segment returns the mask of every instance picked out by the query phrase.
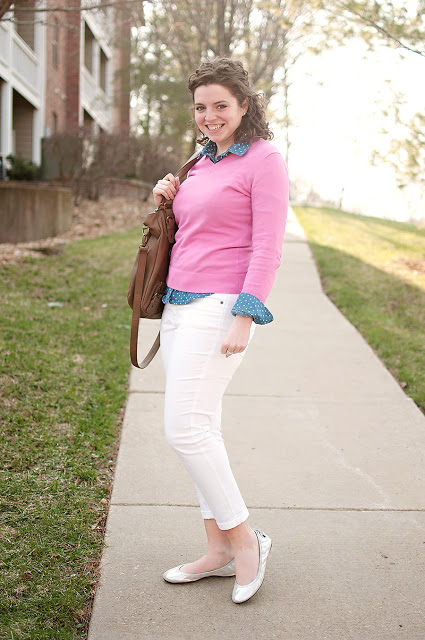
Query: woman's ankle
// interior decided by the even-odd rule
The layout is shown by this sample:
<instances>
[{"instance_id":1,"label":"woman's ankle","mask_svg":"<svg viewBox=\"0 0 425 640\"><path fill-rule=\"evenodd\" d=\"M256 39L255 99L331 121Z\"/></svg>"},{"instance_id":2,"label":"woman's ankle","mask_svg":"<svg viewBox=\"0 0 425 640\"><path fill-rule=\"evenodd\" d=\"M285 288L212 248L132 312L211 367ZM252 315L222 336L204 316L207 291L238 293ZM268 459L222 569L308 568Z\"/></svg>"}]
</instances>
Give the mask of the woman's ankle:
<instances>
[{"instance_id":1,"label":"woman's ankle","mask_svg":"<svg viewBox=\"0 0 425 640\"><path fill-rule=\"evenodd\" d=\"M230 544L227 546L218 546L214 545L208 547L208 553L207 551L208 556L220 558L233 558L233 550Z\"/></svg>"},{"instance_id":2,"label":"woman's ankle","mask_svg":"<svg viewBox=\"0 0 425 640\"><path fill-rule=\"evenodd\" d=\"M248 549L254 546L255 547L257 543L257 537L254 530L246 523L243 523L243 525L240 525L234 529L229 531L230 535L228 536L232 547L232 549L235 553L240 550Z\"/></svg>"}]
</instances>

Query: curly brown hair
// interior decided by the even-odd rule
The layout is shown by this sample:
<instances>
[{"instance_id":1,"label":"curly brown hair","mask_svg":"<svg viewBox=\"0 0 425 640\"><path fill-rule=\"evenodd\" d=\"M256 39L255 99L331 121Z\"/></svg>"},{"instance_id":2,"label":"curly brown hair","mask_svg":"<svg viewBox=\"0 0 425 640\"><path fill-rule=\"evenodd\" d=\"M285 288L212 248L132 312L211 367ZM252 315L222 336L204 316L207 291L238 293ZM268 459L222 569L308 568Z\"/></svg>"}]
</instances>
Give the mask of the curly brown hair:
<instances>
[{"instance_id":1,"label":"curly brown hair","mask_svg":"<svg viewBox=\"0 0 425 640\"><path fill-rule=\"evenodd\" d=\"M191 92L193 99L195 89L202 85L218 84L226 87L238 101L241 107L245 99L250 99L247 111L235 133L234 142L252 142L257 139L262 138L266 140L271 140L273 136L265 115L266 104L263 94L255 91L249 81L247 72L241 62L224 57L219 57L202 63L188 79L188 88ZM203 134L196 141L203 145L208 142L209 138Z\"/></svg>"}]
</instances>

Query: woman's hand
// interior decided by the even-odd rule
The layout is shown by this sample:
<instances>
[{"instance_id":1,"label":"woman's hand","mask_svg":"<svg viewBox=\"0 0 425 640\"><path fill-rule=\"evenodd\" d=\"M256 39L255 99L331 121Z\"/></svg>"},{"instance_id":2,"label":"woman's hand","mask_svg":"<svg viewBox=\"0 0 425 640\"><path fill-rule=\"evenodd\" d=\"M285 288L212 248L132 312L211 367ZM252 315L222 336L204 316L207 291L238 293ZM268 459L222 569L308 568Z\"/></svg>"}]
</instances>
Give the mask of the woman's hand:
<instances>
[{"instance_id":1,"label":"woman's hand","mask_svg":"<svg viewBox=\"0 0 425 640\"><path fill-rule=\"evenodd\" d=\"M236 315L221 347L221 353L228 357L232 354L225 353L228 351L235 353L243 352L248 344L251 325L253 320L252 317L245 317Z\"/></svg>"},{"instance_id":2,"label":"woman's hand","mask_svg":"<svg viewBox=\"0 0 425 640\"><path fill-rule=\"evenodd\" d=\"M160 204L163 196L167 199L173 200L180 186L179 178L174 176L173 174L169 173L163 179L158 181L153 190L154 199L157 206Z\"/></svg>"}]
</instances>

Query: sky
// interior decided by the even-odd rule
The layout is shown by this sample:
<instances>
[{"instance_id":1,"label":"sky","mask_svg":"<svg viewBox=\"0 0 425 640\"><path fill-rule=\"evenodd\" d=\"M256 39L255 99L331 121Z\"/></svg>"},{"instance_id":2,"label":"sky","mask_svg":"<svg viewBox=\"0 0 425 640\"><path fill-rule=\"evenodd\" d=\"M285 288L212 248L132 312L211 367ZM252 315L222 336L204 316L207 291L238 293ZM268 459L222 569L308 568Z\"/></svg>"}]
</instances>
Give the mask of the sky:
<instances>
[{"instance_id":1,"label":"sky","mask_svg":"<svg viewBox=\"0 0 425 640\"><path fill-rule=\"evenodd\" d=\"M291 132L292 145L288 162L291 181L296 182L302 199L312 188L323 198L339 203L342 193L342 207L349 211L404 221L425 221L424 193L413 187L402 191L397 186L394 170L386 165L371 166L372 152L384 143L380 130L383 122L382 107L392 101L392 89L406 96L406 110L412 113L425 110L425 58L413 53L403 54L384 46L378 52L369 52L363 42L357 40L319 55L305 54L296 64L295 81L291 89L291 115L295 124ZM273 143L284 152L285 144L283 134L275 126ZM271 106L279 114L280 98L275 95Z\"/></svg>"}]
</instances>

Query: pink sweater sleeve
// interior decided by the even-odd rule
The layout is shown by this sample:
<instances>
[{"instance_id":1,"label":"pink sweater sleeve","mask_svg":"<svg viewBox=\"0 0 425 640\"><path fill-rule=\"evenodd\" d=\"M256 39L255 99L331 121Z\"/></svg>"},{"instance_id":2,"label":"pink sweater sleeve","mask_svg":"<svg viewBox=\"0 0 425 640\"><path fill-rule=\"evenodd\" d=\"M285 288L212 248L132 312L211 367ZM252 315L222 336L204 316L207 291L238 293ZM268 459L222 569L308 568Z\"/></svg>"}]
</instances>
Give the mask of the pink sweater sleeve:
<instances>
[{"instance_id":1,"label":"pink sweater sleeve","mask_svg":"<svg viewBox=\"0 0 425 640\"><path fill-rule=\"evenodd\" d=\"M252 216L252 253L242 292L250 293L265 303L274 283L277 269L281 263L282 247L287 215L289 194L289 183L287 169L282 155L277 152L268 155L254 173L251 194Z\"/></svg>"}]
</instances>

